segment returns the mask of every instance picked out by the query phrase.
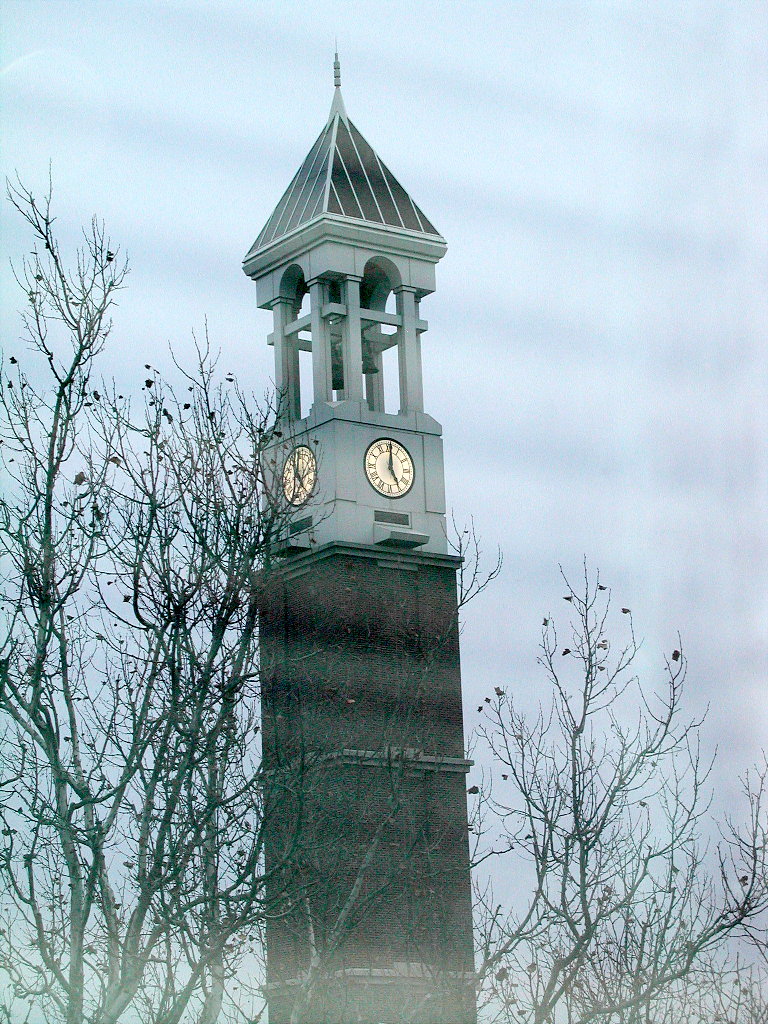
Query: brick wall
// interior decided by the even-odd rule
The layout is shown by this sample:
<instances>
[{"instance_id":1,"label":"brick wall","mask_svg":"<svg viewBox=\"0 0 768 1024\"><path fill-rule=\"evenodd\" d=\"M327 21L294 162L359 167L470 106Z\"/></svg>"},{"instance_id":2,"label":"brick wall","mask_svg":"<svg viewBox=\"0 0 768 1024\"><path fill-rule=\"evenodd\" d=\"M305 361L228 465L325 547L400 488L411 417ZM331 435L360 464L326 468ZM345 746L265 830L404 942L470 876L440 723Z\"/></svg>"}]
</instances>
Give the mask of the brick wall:
<instances>
[{"instance_id":1,"label":"brick wall","mask_svg":"<svg viewBox=\"0 0 768 1024\"><path fill-rule=\"evenodd\" d=\"M469 1024L475 1019L473 991L464 978L472 969L472 945L459 654L455 570L447 559L409 557L401 560L382 558L374 549L350 551L341 548L288 563L275 574L261 620L264 751L276 780L301 777L302 787L293 786L291 813L275 813L267 840L267 867L276 870L271 889L297 893L296 908L275 918L268 926L268 968L271 1024L288 1021L295 987L285 984L305 974L309 955L309 911L319 947L326 948L366 858L370 861L342 933L344 939L326 960L326 978L306 1019L314 1024L349 1021ZM293 827L300 812L302 828Z\"/></svg>"}]
</instances>

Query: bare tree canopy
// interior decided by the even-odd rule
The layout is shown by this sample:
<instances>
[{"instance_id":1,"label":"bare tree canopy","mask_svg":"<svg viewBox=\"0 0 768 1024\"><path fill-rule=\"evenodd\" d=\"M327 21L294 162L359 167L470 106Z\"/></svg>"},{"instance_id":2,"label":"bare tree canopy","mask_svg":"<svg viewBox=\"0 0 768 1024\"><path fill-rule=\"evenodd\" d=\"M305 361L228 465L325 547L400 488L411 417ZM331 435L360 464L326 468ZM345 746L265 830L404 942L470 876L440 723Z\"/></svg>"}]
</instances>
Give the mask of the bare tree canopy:
<instances>
[{"instance_id":1,"label":"bare tree canopy","mask_svg":"<svg viewBox=\"0 0 768 1024\"><path fill-rule=\"evenodd\" d=\"M274 407L250 403L229 380L216 385L211 354L203 349L180 398L149 366L143 371L145 400L139 413L97 375L116 297L128 267L95 219L69 269L55 237L50 202L16 185L8 195L31 229L37 245L17 275L29 301L23 318L28 356L9 355L0 380L4 461L10 485L0 507L3 578L0 674L3 904L0 963L6 1017L17 1021L42 1008L46 1020L108 1022L119 1020L129 1007L145 1021L218 1020L226 983L254 940L267 909L262 852L264 824L277 810L263 779L259 746L257 616L270 542L289 512L266 490L265 451L277 430Z\"/></svg>"},{"instance_id":2,"label":"bare tree canopy","mask_svg":"<svg viewBox=\"0 0 768 1024\"><path fill-rule=\"evenodd\" d=\"M711 873L706 841L710 763L702 760L698 721L686 719L681 698L687 663L680 644L664 661L665 692L657 696L641 685L636 673L639 651L629 607L620 610L625 640L617 644L609 631L610 595L606 586L586 572L582 589L565 586L571 621L563 639L550 616L543 620L540 658L550 695L533 719L519 711L512 696L500 689L487 701L482 733L494 760L493 776L479 797L477 830L494 836L495 852L518 885L519 899L504 907L489 881L478 890L479 968L489 1020L548 1022L639 1022L690 1018L679 1016L682 998L692 998L694 971L733 934L768 906L768 821L765 807L767 770L745 781L745 818L724 824ZM661 1015L664 1006L677 1006L671 1017Z\"/></svg>"}]
</instances>

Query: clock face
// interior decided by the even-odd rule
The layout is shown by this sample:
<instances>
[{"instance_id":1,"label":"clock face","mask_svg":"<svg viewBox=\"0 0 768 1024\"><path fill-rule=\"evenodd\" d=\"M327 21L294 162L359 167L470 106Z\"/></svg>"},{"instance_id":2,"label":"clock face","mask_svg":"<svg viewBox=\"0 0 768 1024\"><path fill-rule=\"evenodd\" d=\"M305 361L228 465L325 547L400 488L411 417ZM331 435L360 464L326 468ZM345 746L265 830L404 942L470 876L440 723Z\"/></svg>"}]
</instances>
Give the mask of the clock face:
<instances>
[{"instance_id":1,"label":"clock face","mask_svg":"<svg viewBox=\"0 0 768 1024\"><path fill-rule=\"evenodd\" d=\"M310 496L317 480L317 464L314 454L308 446L300 445L292 450L285 462L283 472L283 488L286 499L291 505L298 506L303 504Z\"/></svg>"},{"instance_id":2,"label":"clock face","mask_svg":"<svg viewBox=\"0 0 768 1024\"><path fill-rule=\"evenodd\" d=\"M382 438L372 443L367 450L365 456L365 470L367 478L376 491L385 496L393 498L403 497L411 488L414 478L414 466L412 458L404 446L392 439Z\"/></svg>"}]
</instances>

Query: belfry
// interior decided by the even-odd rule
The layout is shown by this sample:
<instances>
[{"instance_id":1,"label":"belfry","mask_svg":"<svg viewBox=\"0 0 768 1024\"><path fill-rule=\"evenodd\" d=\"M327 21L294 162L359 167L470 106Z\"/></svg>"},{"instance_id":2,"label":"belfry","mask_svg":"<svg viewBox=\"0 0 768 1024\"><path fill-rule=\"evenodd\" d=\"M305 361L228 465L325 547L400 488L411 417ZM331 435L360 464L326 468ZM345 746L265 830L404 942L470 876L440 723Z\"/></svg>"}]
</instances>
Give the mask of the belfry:
<instances>
[{"instance_id":1,"label":"belfry","mask_svg":"<svg viewBox=\"0 0 768 1024\"><path fill-rule=\"evenodd\" d=\"M269 1024L396 1024L472 1024L476 1020L466 796L458 632L457 557L448 552L441 426L424 410L421 345L427 327L420 302L435 290L435 268L447 243L346 115L336 57L334 94L329 119L244 260L244 271L256 283L258 305L273 311L275 382L280 399L281 432L272 449L273 487L292 511L277 544L273 582L260 624L264 755L267 766L304 765L306 781L299 798L301 826L291 831L279 815L267 833L267 886L291 885L296 898L266 926Z\"/></svg>"}]
</instances>

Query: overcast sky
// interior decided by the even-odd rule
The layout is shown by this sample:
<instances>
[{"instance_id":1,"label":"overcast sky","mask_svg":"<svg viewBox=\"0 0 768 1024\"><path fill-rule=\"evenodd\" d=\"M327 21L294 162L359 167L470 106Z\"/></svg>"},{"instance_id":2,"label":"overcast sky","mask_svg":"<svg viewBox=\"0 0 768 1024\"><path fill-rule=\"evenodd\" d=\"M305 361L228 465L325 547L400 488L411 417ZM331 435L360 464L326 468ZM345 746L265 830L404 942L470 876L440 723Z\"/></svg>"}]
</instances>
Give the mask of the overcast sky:
<instances>
[{"instance_id":1,"label":"overcast sky","mask_svg":"<svg viewBox=\"0 0 768 1024\"><path fill-rule=\"evenodd\" d=\"M42 193L51 161L61 232L67 240L96 212L130 257L132 272L118 312L107 373L138 382L145 362L167 366L169 342L183 360L206 317L223 365L259 392L269 383L273 356L265 341L272 317L258 309L240 262L323 125L331 99L334 37L338 37L348 114L449 242L435 294L421 305L431 329L423 338L426 408L444 425L448 496L460 520L473 515L488 551L500 544L506 561L502 579L468 610L462 650L469 727L480 696L502 683L532 701L537 694L536 648L542 614L565 615L557 564L578 575L584 555L634 614L635 630L646 639L642 667L653 686L680 630L688 657L690 708L711 707L706 742L720 745L723 793L768 743L768 459L768 356L768 8L764 0L520 2L262 2L239 0L4 0L2 7L2 164ZM19 300L7 267L29 244L17 221L3 211L3 347L15 346Z\"/></svg>"}]
</instances>

